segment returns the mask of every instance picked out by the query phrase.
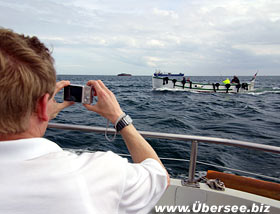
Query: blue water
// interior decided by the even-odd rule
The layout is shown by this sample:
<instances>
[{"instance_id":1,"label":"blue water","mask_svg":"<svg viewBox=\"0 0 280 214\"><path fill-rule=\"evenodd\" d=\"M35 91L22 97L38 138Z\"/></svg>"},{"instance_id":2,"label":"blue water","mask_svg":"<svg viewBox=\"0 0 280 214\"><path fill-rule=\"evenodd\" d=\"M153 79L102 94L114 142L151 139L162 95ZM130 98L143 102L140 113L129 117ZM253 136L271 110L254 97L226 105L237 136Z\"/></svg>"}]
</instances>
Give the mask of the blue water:
<instances>
[{"instance_id":1,"label":"blue water","mask_svg":"<svg viewBox=\"0 0 280 214\"><path fill-rule=\"evenodd\" d=\"M85 84L90 79L102 79L108 88L114 92L123 110L133 118L134 124L138 130L173 133L235 139L269 145L280 146L280 77L257 77L255 86L257 91L247 94L208 94L187 92L157 91L152 91L152 78L147 76L118 77L114 76L88 76L58 75L57 80L70 80L72 84ZM201 143L198 149L198 160L209 163L271 176L280 179L280 155L258 151L226 146L205 144ZM47 138L56 142L64 148L76 151L112 151L123 154L128 152L120 136L113 142L108 142L103 134L89 133L62 130L48 129L46 133ZM81 104L75 104L62 112L51 122L106 127L106 120L95 113L87 111ZM156 151L160 157L189 159L190 142L148 139L149 142ZM184 162L170 161L165 160L164 163L172 177L185 177L188 173L188 163ZM222 81L225 77L191 77L192 81L214 82ZM204 172L210 169L224 171L216 168L198 164L197 171ZM251 77L240 77L241 82L250 80ZM57 101L61 101L62 93L57 96Z\"/></svg>"}]
</instances>

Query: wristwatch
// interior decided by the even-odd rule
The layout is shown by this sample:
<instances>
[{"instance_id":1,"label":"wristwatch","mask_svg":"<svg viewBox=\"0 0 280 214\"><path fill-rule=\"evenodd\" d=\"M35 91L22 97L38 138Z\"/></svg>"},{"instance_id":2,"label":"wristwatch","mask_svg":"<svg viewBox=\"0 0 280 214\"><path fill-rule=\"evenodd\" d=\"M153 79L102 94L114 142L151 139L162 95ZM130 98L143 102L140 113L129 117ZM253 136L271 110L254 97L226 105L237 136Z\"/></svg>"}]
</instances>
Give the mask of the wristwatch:
<instances>
[{"instance_id":1,"label":"wristwatch","mask_svg":"<svg viewBox=\"0 0 280 214\"><path fill-rule=\"evenodd\" d=\"M129 115L124 115L117 123L115 127L117 132L121 131L122 129L132 123L133 121Z\"/></svg>"}]
</instances>

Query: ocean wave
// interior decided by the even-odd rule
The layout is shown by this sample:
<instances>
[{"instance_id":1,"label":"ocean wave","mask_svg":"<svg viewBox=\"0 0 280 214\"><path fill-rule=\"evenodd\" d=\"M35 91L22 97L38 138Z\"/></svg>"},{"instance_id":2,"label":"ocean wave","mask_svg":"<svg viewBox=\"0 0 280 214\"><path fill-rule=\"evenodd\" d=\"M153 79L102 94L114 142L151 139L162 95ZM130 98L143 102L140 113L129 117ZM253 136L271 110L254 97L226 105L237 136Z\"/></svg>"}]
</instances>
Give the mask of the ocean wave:
<instances>
[{"instance_id":1,"label":"ocean wave","mask_svg":"<svg viewBox=\"0 0 280 214\"><path fill-rule=\"evenodd\" d=\"M266 91L252 92L248 92L248 94L253 95L257 95L272 94L280 94L280 90L268 90Z\"/></svg>"}]
</instances>

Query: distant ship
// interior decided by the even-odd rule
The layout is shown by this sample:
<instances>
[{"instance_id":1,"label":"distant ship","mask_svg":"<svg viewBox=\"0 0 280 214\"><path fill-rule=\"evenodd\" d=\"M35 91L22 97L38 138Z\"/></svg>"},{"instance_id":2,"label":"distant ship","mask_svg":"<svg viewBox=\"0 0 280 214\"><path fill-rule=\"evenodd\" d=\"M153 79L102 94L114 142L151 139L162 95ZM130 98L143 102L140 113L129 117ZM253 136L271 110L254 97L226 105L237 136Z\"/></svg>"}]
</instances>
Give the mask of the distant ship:
<instances>
[{"instance_id":1,"label":"distant ship","mask_svg":"<svg viewBox=\"0 0 280 214\"><path fill-rule=\"evenodd\" d=\"M125 73L120 73L122 74L118 74L118 76L133 76L131 74Z\"/></svg>"},{"instance_id":2,"label":"distant ship","mask_svg":"<svg viewBox=\"0 0 280 214\"><path fill-rule=\"evenodd\" d=\"M182 77L185 75L182 73L173 74L171 73L163 73L159 71L156 71L154 74L155 77Z\"/></svg>"}]
</instances>

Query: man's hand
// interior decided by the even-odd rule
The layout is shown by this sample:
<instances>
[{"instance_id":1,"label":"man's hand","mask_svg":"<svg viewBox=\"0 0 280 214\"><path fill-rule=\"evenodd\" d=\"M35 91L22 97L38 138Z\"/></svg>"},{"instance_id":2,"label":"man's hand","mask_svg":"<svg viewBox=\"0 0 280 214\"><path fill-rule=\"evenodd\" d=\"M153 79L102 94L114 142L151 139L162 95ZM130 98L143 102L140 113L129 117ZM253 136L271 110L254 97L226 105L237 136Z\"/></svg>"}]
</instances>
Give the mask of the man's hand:
<instances>
[{"instance_id":1,"label":"man's hand","mask_svg":"<svg viewBox=\"0 0 280 214\"><path fill-rule=\"evenodd\" d=\"M55 96L60 90L69 85L70 85L70 81L60 81L56 83L56 87L53 95L51 99L50 98L51 107L49 109L49 116L50 120L55 118L60 111L69 106L75 103L74 102L66 101L65 101L62 103L57 103L55 100Z\"/></svg>"},{"instance_id":2,"label":"man's hand","mask_svg":"<svg viewBox=\"0 0 280 214\"><path fill-rule=\"evenodd\" d=\"M101 80L93 81L95 80L91 80L86 84L89 86L93 86L94 88L95 94L97 95L98 99L97 103L94 105L84 104L84 105L87 109L95 112L108 119L114 124L118 118L123 112L121 109L119 104L115 96L104 84Z\"/></svg>"}]
</instances>

